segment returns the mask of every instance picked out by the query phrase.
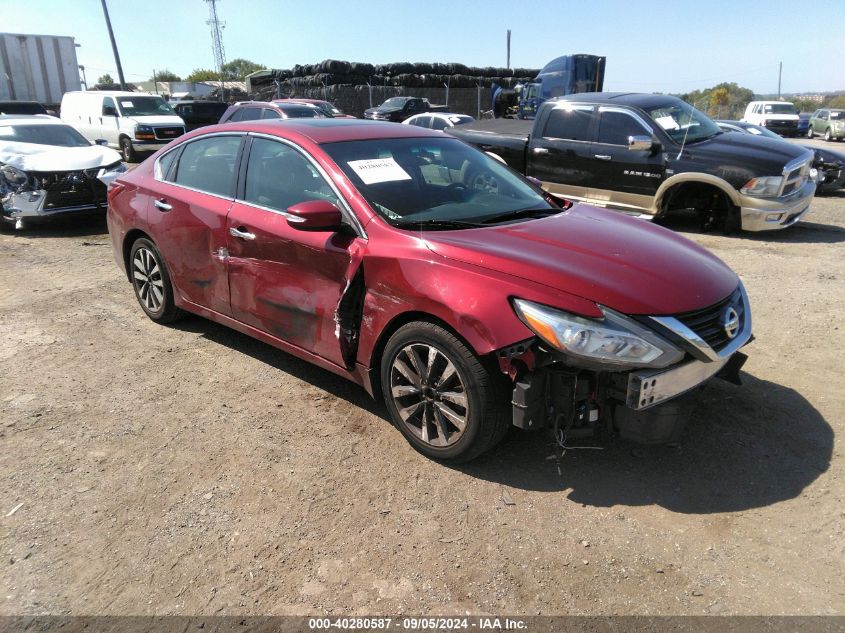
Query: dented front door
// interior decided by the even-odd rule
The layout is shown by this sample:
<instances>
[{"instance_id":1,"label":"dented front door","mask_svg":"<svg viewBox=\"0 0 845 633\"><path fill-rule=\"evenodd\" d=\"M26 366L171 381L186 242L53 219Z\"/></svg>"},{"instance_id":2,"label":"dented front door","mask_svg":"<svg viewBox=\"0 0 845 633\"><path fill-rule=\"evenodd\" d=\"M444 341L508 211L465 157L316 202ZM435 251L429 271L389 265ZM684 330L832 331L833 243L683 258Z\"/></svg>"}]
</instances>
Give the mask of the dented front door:
<instances>
[{"instance_id":1,"label":"dented front door","mask_svg":"<svg viewBox=\"0 0 845 633\"><path fill-rule=\"evenodd\" d=\"M341 297L356 266L354 254L360 249L360 238L333 232L307 232L292 228L287 222L285 210L298 202L323 198L337 203L336 195L310 161L297 149L285 143L264 138L254 138L248 160L242 200L237 200L228 214L229 248L228 267L232 315L240 321L342 366L347 364L341 349L341 333L335 318Z\"/></svg>"}]
</instances>

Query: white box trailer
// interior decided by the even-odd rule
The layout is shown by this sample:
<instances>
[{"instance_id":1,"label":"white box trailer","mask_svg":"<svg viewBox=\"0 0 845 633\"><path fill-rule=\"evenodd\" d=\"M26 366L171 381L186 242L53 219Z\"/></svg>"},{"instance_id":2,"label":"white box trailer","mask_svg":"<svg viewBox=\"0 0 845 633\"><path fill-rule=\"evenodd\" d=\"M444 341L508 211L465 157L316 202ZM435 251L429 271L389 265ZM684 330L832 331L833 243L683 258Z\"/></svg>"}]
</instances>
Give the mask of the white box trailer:
<instances>
[{"instance_id":1,"label":"white box trailer","mask_svg":"<svg viewBox=\"0 0 845 633\"><path fill-rule=\"evenodd\" d=\"M81 85L74 38L69 36L32 35L22 34L0 33L0 101L37 101L46 105L60 104L64 92L81 90Z\"/></svg>"}]
</instances>

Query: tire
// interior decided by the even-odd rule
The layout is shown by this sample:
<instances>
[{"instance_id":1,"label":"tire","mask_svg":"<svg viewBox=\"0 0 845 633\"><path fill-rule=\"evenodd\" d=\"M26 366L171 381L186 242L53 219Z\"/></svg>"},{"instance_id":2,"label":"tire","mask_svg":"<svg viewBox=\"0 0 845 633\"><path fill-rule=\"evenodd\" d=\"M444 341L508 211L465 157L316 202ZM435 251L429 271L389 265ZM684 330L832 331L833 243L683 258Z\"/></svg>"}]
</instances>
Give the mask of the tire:
<instances>
[{"instance_id":1,"label":"tire","mask_svg":"<svg viewBox=\"0 0 845 633\"><path fill-rule=\"evenodd\" d=\"M470 189L488 193L497 194L499 191L499 183L497 178L491 173L485 170L477 170L469 173L465 183Z\"/></svg>"},{"instance_id":2,"label":"tire","mask_svg":"<svg viewBox=\"0 0 845 633\"><path fill-rule=\"evenodd\" d=\"M170 323L182 317L183 313L175 304L172 284L168 270L161 255L153 242L146 238L139 238L133 243L130 253L128 267L135 295L140 305L149 318L157 323L164 324Z\"/></svg>"},{"instance_id":3,"label":"tire","mask_svg":"<svg viewBox=\"0 0 845 633\"><path fill-rule=\"evenodd\" d=\"M830 128L829 128L825 130L824 137L823 137L826 142L828 142L832 141L832 136L830 130Z\"/></svg>"},{"instance_id":4,"label":"tire","mask_svg":"<svg viewBox=\"0 0 845 633\"><path fill-rule=\"evenodd\" d=\"M469 461L496 445L509 429L508 398L501 397L510 391L502 388L503 378L489 371L467 345L443 327L429 322L412 322L401 327L389 339L381 359L381 384L386 406L393 423L416 450L431 458L457 463Z\"/></svg>"},{"instance_id":5,"label":"tire","mask_svg":"<svg viewBox=\"0 0 845 633\"><path fill-rule=\"evenodd\" d=\"M136 162L138 158L138 153L134 149L132 145L131 140L127 137L121 137L120 142L121 153L123 157L124 162Z\"/></svg>"},{"instance_id":6,"label":"tire","mask_svg":"<svg viewBox=\"0 0 845 633\"><path fill-rule=\"evenodd\" d=\"M812 126L811 125L808 129L807 134L807 138L809 139L813 139L814 137Z\"/></svg>"}]
</instances>

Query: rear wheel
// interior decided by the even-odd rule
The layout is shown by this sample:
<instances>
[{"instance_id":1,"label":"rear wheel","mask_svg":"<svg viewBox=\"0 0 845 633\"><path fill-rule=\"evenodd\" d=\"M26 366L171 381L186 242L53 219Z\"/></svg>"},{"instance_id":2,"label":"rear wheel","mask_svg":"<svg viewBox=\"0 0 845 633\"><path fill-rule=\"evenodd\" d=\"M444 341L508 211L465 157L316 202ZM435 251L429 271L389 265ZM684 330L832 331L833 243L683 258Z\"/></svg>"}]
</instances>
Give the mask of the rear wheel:
<instances>
[{"instance_id":1,"label":"rear wheel","mask_svg":"<svg viewBox=\"0 0 845 633\"><path fill-rule=\"evenodd\" d=\"M387 344L381 362L381 383L387 408L393 422L415 449L432 458L456 462L468 461L491 448L501 440L508 428L506 401L498 396L503 392L496 387L500 376L490 373L467 345L443 327L427 322L413 322L402 327L393 334Z\"/></svg>"},{"instance_id":2,"label":"rear wheel","mask_svg":"<svg viewBox=\"0 0 845 633\"><path fill-rule=\"evenodd\" d=\"M137 300L148 317L154 321L164 324L172 322L181 317L183 313L175 304L172 285L168 271L163 259L153 242L146 238L139 238L133 243L130 253L129 261L130 275Z\"/></svg>"}]
</instances>

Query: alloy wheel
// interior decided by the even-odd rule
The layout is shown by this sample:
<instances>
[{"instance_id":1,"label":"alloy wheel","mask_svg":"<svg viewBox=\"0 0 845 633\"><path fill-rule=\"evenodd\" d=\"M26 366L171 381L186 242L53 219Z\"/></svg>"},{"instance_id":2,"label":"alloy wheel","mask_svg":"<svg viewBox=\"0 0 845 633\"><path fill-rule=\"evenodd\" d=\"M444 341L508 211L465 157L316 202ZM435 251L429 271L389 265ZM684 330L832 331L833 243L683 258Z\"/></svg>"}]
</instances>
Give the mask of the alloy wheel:
<instances>
[{"instance_id":1,"label":"alloy wheel","mask_svg":"<svg viewBox=\"0 0 845 633\"><path fill-rule=\"evenodd\" d=\"M468 399L463 379L455 365L442 351L431 345L423 343L412 343L402 348L394 357L390 372L390 386L392 398L402 422L411 433L427 444L437 447L446 447L454 444L460 439L466 428L469 412Z\"/></svg>"},{"instance_id":2,"label":"alloy wheel","mask_svg":"<svg viewBox=\"0 0 845 633\"><path fill-rule=\"evenodd\" d=\"M478 173L472 180L471 184L472 188L494 194L498 192L499 187L497 179L493 175L486 173Z\"/></svg>"},{"instance_id":3,"label":"alloy wheel","mask_svg":"<svg viewBox=\"0 0 845 633\"><path fill-rule=\"evenodd\" d=\"M145 247L137 248L133 258L132 267L133 282L138 297L149 312L156 313L160 311L164 300L164 284L162 278L161 269L153 252Z\"/></svg>"}]
</instances>

